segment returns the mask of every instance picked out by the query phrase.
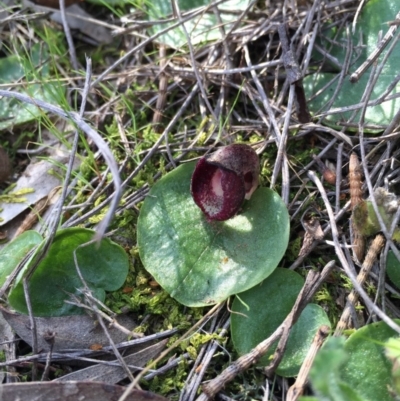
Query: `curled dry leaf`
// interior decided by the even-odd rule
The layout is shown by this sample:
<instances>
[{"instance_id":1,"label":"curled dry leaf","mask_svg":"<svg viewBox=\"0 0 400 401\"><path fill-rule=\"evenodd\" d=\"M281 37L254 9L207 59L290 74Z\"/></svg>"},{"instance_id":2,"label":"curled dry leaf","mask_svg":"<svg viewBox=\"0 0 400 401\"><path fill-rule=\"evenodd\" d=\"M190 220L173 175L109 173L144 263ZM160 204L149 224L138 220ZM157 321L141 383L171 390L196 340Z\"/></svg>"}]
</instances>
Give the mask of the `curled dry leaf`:
<instances>
[{"instance_id":1,"label":"curled dry leaf","mask_svg":"<svg viewBox=\"0 0 400 401\"><path fill-rule=\"evenodd\" d=\"M243 144L233 144L222 148L210 155L202 157L197 164L193 173L191 184L191 191L193 199L209 220L217 220L222 221L227 220L237 214L244 200L249 199L258 186L259 167L259 159L256 153L250 146Z\"/></svg>"},{"instance_id":2,"label":"curled dry leaf","mask_svg":"<svg viewBox=\"0 0 400 401\"><path fill-rule=\"evenodd\" d=\"M303 257L309 253L315 240L320 240L324 238L324 233L321 227L319 219L314 216L306 216L306 218L302 218L302 223L304 230L305 228L305 233L302 246L299 252L299 257Z\"/></svg>"},{"instance_id":3,"label":"curled dry leaf","mask_svg":"<svg viewBox=\"0 0 400 401\"><path fill-rule=\"evenodd\" d=\"M397 196L393 193L391 193L387 191L383 188L381 187L377 187L379 188L376 188L373 195L375 198L377 205L383 207L385 213L389 214L395 214L397 211L399 207L399 200Z\"/></svg>"},{"instance_id":4,"label":"curled dry leaf","mask_svg":"<svg viewBox=\"0 0 400 401\"><path fill-rule=\"evenodd\" d=\"M368 237L376 234L382 230L378 217L375 211L371 200L364 200L357 204L352 213L352 220L353 226L363 237ZM377 187L373 194L375 198L379 213L388 231L393 223L393 219L399 207L399 200L395 194L388 192L383 188ZM400 228L396 226L392 237L395 241L400 242Z\"/></svg>"}]
</instances>

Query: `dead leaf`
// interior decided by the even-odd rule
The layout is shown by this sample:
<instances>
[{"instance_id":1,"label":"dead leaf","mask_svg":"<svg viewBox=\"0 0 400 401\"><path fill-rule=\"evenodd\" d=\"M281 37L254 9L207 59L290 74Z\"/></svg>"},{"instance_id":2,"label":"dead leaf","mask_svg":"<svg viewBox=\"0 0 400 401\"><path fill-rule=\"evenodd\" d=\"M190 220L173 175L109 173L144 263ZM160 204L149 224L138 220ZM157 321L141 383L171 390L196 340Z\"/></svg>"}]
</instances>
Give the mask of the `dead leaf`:
<instances>
[{"instance_id":1,"label":"dead leaf","mask_svg":"<svg viewBox=\"0 0 400 401\"><path fill-rule=\"evenodd\" d=\"M112 40L112 36L110 30L100 23L96 23L95 18L82 9L80 5L76 4L73 4L66 9L66 16L69 27L74 30L78 30L83 34L92 39L98 43L110 43ZM61 11L56 11L52 8L41 6L29 0L24 0L23 3L26 7L30 7L36 11L43 11L41 12L51 11L50 19L62 25ZM52 4L55 1L51 1Z\"/></svg>"},{"instance_id":2,"label":"dead leaf","mask_svg":"<svg viewBox=\"0 0 400 401\"><path fill-rule=\"evenodd\" d=\"M314 216L308 215L308 212L305 212L301 220L302 225L305 231L305 233L302 246L299 252L299 258L307 254L308 254L315 240L321 240L324 236L323 230L322 230L319 219Z\"/></svg>"},{"instance_id":3,"label":"dead leaf","mask_svg":"<svg viewBox=\"0 0 400 401\"><path fill-rule=\"evenodd\" d=\"M90 349L90 345L97 344L104 346L108 346L109 342L102 328L94 319L87 315L73 315L75 316L57 317L35 317L37 329L39 350L49 351L50 346L45 339L49 333L55 333L53 351L58 351L66 349ZM29 316L11 312L0 306L0 310L6 320L22 340L32 346L32 332L30 328ZM114 342L119 343L127 339L128 336L113 326L108 328L109 333ZM125 315L121 315L116 319L120 325L132 330L137 326L129 316Z\"/></svg>"},{"instance_id":4,"label":"dead leaf","mask_svg":"<svg viewBox=\"0 0 400 401\"><path fill-rule=\"evenodd\" d=\"M74 401L78 400L93 401L114 401L119 399L125 391L124 387L116 385L111 385L99 382L43 382L21 383L6 384L0 386L0 400L5 401ZM124 399L127 401L168 401L166 398L150 392L139 390L132 390L127 398Z\"/></svg>"},{"instance_id":5,"label":"dead leaf","mask_svg":"<svg viewBox=\"0 0 400 401\"><path fill-rule=\"evenodd\" d=\"M59 177L64 175L64 171L58 168L51 162L44 160L40 160L29 165L18 180L12 193L25 192L30 191L20 196L23 202L13 203L6 203L2 202L2 210L0 216L3 220L0 222L0 226L3 226L12 220L30 207L34 205L40 200L48 195L56 187L60 186L61 182ZM59 148L51 155L51 159L58 163L63 164L67 163L69 156L69 152L64 151L63 148Z\"/></svg>"},{"instance_id":6,"label":"dead leaf","mask_svg":"<svg viewBox=\"0 0 400 401\"><path fill-rule=\"evenodd\" d=\"M14 342L16 335L13 331L11 327L0 313L0 340L5 343L0 345L0 350L4 352L5 359L7 362L16 359L16 345L17 341ZM0 384L6 379L7 383L11 383L17 380L16 369L13 365L7 366L5 371L0 371ZM0 393L0 401L1 399L1 390Z\"/></svg>"},{"instance_id":7,"label":"dead leaf","mask_svg":"<svg viewBox=\"0 0 400 401\"><path fill-rule=\"evenodd\" d=\"M98 364L82 369L81 369L61 377L53 381L62 382L76 380L82 380L99 381L111 384L117 383L127 377L125 370L121 367L102 364ZM156 344L152 345L124 358L125 363L128 365L132 365L139 368L144 366L151 360L156 358L164 348L169 339L166 339ZM139 370L139 369L130 368L132 372ZM113 362L118 363L115 359Z\"/></svg>"}]
</instances>

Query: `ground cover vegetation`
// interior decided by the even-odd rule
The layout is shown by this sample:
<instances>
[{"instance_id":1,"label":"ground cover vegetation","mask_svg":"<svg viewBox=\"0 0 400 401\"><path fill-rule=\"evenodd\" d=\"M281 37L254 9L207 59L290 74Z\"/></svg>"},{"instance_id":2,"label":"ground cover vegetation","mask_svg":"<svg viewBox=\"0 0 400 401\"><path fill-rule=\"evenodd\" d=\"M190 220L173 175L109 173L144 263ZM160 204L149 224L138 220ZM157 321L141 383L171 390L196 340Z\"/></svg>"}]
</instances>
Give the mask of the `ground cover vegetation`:
<instances>
[{"instance_id":1,"label":"ground cover vegetation","mask_svg":"<svg viewBox=\"0 0 400 401\"><path fill-rule=\"evenodd\" d=\"M95 0L74 1L40 0L33 2L1 2L0 95L0 234L0 276L2 359L2 399L65 399L72 392L88 399L255 400L394 400L399 397L398 356L400 270L398 244L400 211L398 193L399 59L398 6L394 0L349 1L307 0L253 2L238 0L208 2Z\"/></svg>"}]
</instances>

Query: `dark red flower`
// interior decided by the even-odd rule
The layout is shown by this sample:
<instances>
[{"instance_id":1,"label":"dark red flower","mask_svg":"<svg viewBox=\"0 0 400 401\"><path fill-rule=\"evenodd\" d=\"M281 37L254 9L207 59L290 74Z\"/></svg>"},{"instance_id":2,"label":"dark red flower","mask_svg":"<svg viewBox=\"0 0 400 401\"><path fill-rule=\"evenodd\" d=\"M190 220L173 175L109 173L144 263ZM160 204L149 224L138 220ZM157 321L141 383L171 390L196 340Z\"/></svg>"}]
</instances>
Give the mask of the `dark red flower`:
<instances>
[{"instance_id":1,"label":"dark red flower","mask_svg":"<svg viewBox=\"0 0 400 401\"><path fill-rule=\"evenodd\" d=\"M199 160L192 175L191 186L191 191L194 201L210 220L217 220L221 221L226 220L234 216L239 210L245 198L249 200L258 185L259 167L259 159L256 153L250 146L242 144L232 144L218 150L214 153L204 157Z\"/></svg>"}]
</instances>

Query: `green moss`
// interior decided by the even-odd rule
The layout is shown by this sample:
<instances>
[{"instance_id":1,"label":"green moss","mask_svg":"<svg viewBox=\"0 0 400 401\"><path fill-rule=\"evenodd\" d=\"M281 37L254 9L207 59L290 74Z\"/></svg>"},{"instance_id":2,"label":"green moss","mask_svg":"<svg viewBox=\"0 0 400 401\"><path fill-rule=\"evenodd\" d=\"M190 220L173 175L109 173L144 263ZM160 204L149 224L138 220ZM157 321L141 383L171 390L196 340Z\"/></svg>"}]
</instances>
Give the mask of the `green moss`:
<instances>
[{"instance_id":1,"label":"green moss","mask_svg":"<svg viewBox=\"0 0 400 401\"><path fill-rule=\"evenodd\" d=\"M162 395L167 396L171 401L179 399L179 392L183 389L185 381L190 370L190 367L185 359L182 359L178 364L177 368L169 371L161 377L156 377L149 382L142 380L141 384L150 391Z\"/></svg>"},{"instance_id":2,"label":"green moss","mask_svg":"<svg viewBox=\"0 0 400 401\"><path fill-rule=\"evenodd\" d=\"M321 290L317 292L314 298L316 302L320 303L321 302L332 302L333 300L328 288L322 288Z\"/></svg>"},{"instance_id":3,"label":"green moss","mask_svg":"<svg viewBox=\"0 0 400 401\"><path fill-rule=\"evenodd\" d=\"M340 274L341 286L341 287L345 289L351 290L353 289L353 285L349 277L348 277L344 274Z\"/></svg>"},{"instance_id":4,"label":"green moss","mask_svg":"<svg viewBox=\"0 0 400 401\"><path fill-rule=\"evenodd\" d=\"M173 328L188 329L203 316L204 308L195 308L191 309L185 307L172 298L159 286L153 288L149 285L153 280L149 274L143 267L138 257L138 251L135 246L129 252L133 258L134 262L131 267L126 281L124 285L120 290L108 295L106 303L108 307L116 313L120 312L121 308L129 308L129 310L138 314L138 320L142 319L144 315L149 316L153 316L152 327L153 331L171 329ZM143 328L138 329L143 331Z\"/></svg>"},{"instance_id":5,"label":"green moss","mask_svg":"<svg viewBox=\"0 0 400 401\"><path fill-rule=\"evenodd\" d=\"M3 193L5 194L0 195L0 202L9 203L23 203L27 202L27 198L24 196L27 194L35 192L33 188L26 188L13 192Z\"/></svg>"},{"instance_id":6,"label":"green moss","mask_svg":"<svg viewBox=\"0 0 400 401\"><path fill-rule=\"evenodd\" d=\"M286 251L285 256L288 260L290 262L292 262L296 260L299 254L302 244L302 238L300 237L296 237L295 239L289 242L288 247Z\"/></svg>"}]
</instances>

